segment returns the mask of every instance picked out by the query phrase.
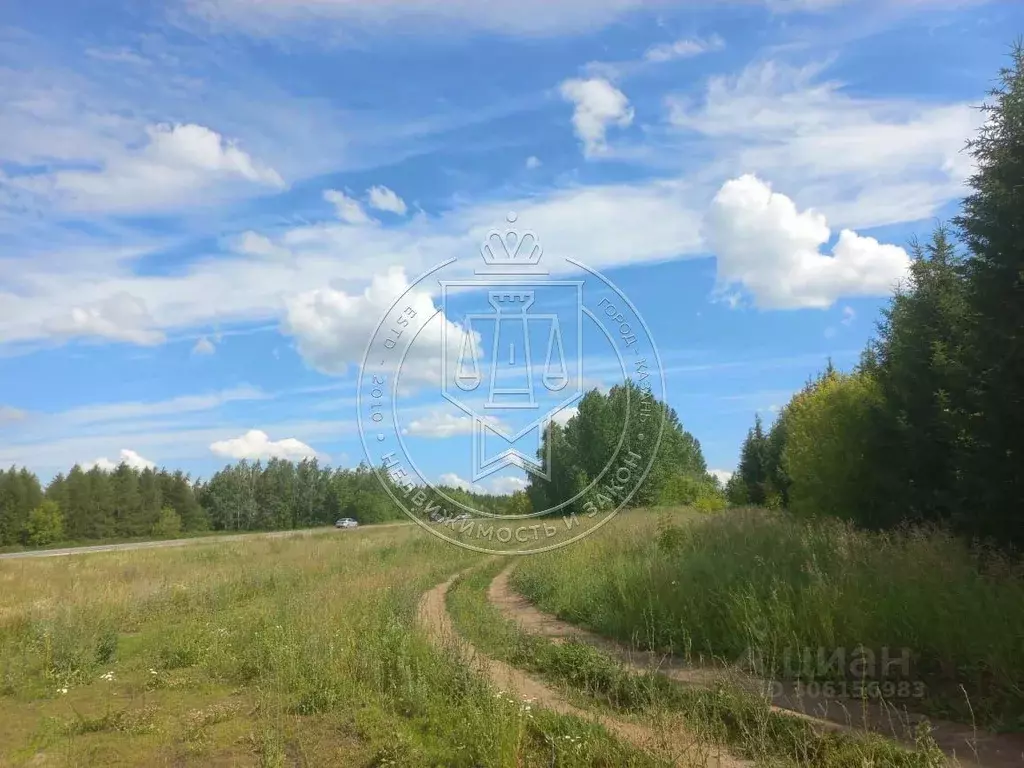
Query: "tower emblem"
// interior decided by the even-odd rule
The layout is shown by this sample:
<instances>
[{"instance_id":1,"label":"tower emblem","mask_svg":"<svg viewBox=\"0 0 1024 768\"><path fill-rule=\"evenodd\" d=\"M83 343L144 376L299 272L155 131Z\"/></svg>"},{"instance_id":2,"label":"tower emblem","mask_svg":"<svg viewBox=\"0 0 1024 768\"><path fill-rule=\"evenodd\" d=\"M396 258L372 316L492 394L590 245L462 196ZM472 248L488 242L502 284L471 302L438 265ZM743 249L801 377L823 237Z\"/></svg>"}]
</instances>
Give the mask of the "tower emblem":
<instances>
[{"instance_id":1,"label":"tower emblem","mask_svg":"<svg viewBox=\"0 0 1024 768\"><path fill-rule=\"evenodd\" d=\"M476 279L441 281L444 315L453 321L445 326L442 339L442 396L473 420L472 478L474 482L511 465L543 479L549 479L550 461L539 455L543 434L553 416L582 396L582 281L552 280L540 265L543 249L535 233L515 230L516 215L509 213L506 231L491 230L480 249L484 267L475 270Z\"/></svg>"},{"instance_id":2,"label":"tower emblem","mask_svg":"<svg viewBox=\"0 0 1024 768\"><path fill-rule=\"evenodd\" d=\"M359 433L369 465L394 503L426 531L461 547L506 555L545 551L571 543L599 528L634 498L654 464L666 419L664 369L648 328L632 301L607 278L569 255L547 252L536 234L518 227L516 214L508 214L506 224L487 233L465 260L455 254L414 278L386 310L367 343L359 373L356 403Z\"/></svg>"}]
</instances>

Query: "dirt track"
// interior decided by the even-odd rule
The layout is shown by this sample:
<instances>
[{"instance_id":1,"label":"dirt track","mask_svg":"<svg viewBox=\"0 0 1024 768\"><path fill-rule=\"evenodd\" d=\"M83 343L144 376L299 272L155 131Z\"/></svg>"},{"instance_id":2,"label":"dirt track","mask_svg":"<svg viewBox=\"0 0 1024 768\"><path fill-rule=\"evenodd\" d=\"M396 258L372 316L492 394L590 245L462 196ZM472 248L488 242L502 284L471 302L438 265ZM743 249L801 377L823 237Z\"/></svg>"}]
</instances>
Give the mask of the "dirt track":
<instances>
[{"instance_id":1,"label":"dirt track","mask_svg":"<svg viewBox=\"0 0 1024 768\"><path fill-rule=\"evenodd\" d=\"M499 573L488 588L488 599L506 618L516 622L525 632L545 637L554 642L564 642L570 638L589 644L619 659L623 664L637 672L657 671L682 685L709 686L723 678L757 692L768 692L772 686L749 678L743 679L719 669L701 668L663 654L634 650L625 645L580 628L539 610L510 587L509 580L514 564ZM774 709L783 713L807 718L824 728L853 731L867 729L909 744L914 726L926 718L921 715L899 711L883 704L824 698L809 699L795 695L792 686L776 686L772 704ZM971 726L928 718L932 737L953 764L991 768L1024 767L1024 734L998 734L974 730Z\"/></svg>"},{"instance_id":2,"label":"dirt track","mask_svg":"<svg viewBox=\"0 0 1024 768\"><path fill-rule=\"evenodd\" d=\"M446 595L456 576L425 593L419 605L419 623L438 647L453 649L471 664L499 690L533 700L534 704L557 713L597 722L617 737L678 766L717 766L721 768L736 768L753 764L723 754L716 746L701 743L694 735L676 730L670 733L659 733L639 725L602 714L585 711L567 702L560 693L513 667L483 655L456 633L446 607Z\"/></svg>"},{"instance_id":3,"label":"dirt track","mask_svg":"<svg viewBox=\"0 0 1024 768\"><path fill-rule=\"evenodd\" d=\"M202 536L179 539L106 544L42 550L37 550L0 554L0 560L66 556L102 552L125 551L242 541L250 539L269 538L283 538L321 533L337 530L333 527L321 527L309 529ZM412 525L407 522L366 525L353 531L373 530ZM350 531L339 531L339 535L344 535Z\"/></svg>"}]
</instances>

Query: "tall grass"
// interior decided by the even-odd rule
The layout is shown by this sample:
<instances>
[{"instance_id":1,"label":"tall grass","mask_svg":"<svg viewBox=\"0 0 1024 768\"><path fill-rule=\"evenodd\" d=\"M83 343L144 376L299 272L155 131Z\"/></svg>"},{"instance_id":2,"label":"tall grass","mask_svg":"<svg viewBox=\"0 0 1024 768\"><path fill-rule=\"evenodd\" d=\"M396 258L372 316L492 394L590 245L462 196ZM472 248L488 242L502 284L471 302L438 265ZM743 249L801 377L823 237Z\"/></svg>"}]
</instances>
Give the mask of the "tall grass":
<instances>
[{"instance_id":1,"label":"tall grass","mask_svg":"<svg viewBox=\"0 0 1024 768\"><path fill-rule=\"evenodd\" d=\"M799 521L780 513L749 510L727 513L699 523L676 523L669 519L598 534L577 547L527 559L514 574L513 585L541 607L598 632L646 647L683 654L692 659L717 659L733 662L756 655L773 675L848 677L855 656L874 661L857 669L874 680L889 675L916 683L913 707L967 721L973 717L992 727L1024 728L1024 577L1019 567L990 552L975 551L940 531L866 534L835 520ZM834 659L837 651L845 654L846 667L837 671L796 663L809 656ZM883 651L897 663L907 648L909 671L898 664L882 671Z\"/></svg>"},{"instance_id":2,"label":"tall grass","mask_svg":"<svg viewBox=\"0 0 1024 768\"><path fill-rule=\"evenodd\" d=\"M186 549L153 550L0 563L0 764L175 765L526 766L653 765L589 724L536 711L496 693L452 653L437 650L415 626L416 607L422 593L475 557L409 529L276 540L256 540Z\"/></svg>"}]
</instances>

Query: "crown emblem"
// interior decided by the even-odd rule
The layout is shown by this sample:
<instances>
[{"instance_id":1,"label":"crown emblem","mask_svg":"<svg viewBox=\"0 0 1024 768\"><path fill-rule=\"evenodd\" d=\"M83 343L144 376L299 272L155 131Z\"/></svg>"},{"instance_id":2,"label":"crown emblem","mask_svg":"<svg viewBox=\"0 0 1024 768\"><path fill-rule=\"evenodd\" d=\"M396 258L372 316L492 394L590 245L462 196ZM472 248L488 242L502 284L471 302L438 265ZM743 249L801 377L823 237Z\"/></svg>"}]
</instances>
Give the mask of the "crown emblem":
<instances>
[{"instance_id":1,"label":"crown emblem","mask_svg":"<svg viewBox=\"0 0 1024 768\"><path fill-rule=\"evenodd\" d=\"M512 226L504 231L492 230L488 235L481 248L481 254L484 262L490 267L532 267L538 264L543 254L543 250L536 234L531 231L520 232ZM513 212L505 218L511 226L517 221L517 215Z\"/></svg>"}]
</instances>

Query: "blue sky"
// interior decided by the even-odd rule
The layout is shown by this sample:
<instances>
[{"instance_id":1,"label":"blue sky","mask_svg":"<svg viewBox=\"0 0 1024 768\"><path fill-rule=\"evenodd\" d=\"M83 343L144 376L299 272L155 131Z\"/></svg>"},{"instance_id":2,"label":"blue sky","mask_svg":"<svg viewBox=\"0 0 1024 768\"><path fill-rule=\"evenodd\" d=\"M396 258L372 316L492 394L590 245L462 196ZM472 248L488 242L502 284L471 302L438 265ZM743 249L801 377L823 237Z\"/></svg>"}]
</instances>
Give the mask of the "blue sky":
<instances>
[{"instance_id":1,"label":"blue sky","mask_svg":"<svg viewBox=\"0 0 1024 768\"><path fill-rule=\"evenodd\" d=\"M8 2L0 14L0 464L28 465L46 478L79 462L150 462L206 476L234 458L316 455L350 466L362 459L355 403L359 361L378 320L414 277L446 258L474 257L483 236L512 211L545 242L545 252L571 256L603 271L643 313L662 356L668 400L703 446L710 468L730 471L755 411L766 418L831 357L840 368L854 365L894 284L906 273L908 240L954 212L972 164L961 148L980 123L977 110L1024 19L1020 3L958 0L738 0L734 2L570 0L421 3L416 0L172 0L163 4L99 0L91 5ZM403 400L402 421L428 480L468 478L466 416L446 405L427 376ZM502 491L521 486L522 476L510 471L480 483ZM440 308L438 290L420 287L417 298ZM439 318L459 322L459 303ZM608 353L588 346L589 365Z\"/></svg>"}]
</instances>

